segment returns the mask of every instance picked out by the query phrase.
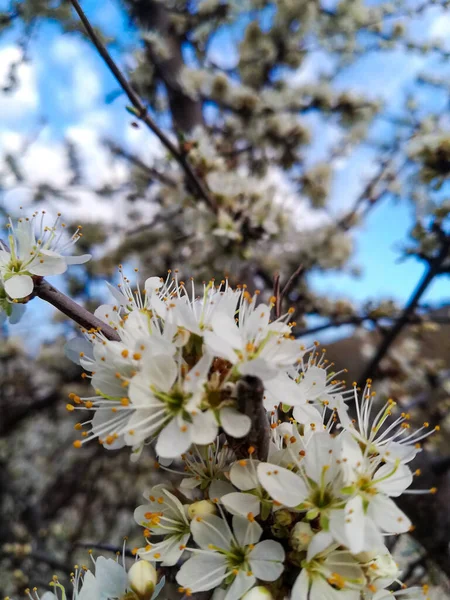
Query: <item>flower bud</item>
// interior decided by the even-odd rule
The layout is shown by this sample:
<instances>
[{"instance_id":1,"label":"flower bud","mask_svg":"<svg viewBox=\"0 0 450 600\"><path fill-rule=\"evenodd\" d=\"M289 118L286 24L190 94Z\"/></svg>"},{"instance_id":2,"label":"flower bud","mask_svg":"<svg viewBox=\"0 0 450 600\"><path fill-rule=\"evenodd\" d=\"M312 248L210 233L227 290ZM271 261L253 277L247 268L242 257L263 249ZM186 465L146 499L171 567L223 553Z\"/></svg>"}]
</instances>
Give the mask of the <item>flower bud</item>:
<instances>
[{"instance_id":1,"label":"flower bud","mask_svg":"<svg viewBox=\"0 0 450 600\"><path fill-rule=\"evenodd\" d=\"M311 527L308 523L304 522L298 522L294 527L291 532L290 537L290 544L294 550L299 551L307 550L306 549L309 545L314 534Z\"/></svg>"},{"instance_id":2,"label":"flower bud","mask_svg":"<svg viewBox=\"0 0 450 600\"><path fill-rule=\"evenodd\" d=\"M248 591L243 597L242 600L273 600L273 597L269 590L263 586L257 586Z\"/></svg>"},{"instance_id":3,"label":"flower bud","mask_svg":"<svg viewBox=\"0 0 450 600\"><path fill-rule=\"evenodd\" d=\"M129 586L139 599L140 600L150 600L154 590L157 579L157 572L151 563L145 560L139 560L132 565L128 573L128 578Z\"/></svg>"},{"instance_id":4,"label":"flower bud","mask_svg":"<svg viewBox=\"0 0 450 600\"><path fill-rule=\"evenodd\" d=\"M293 515L286 509L280 509L274 513L274 521L277 525L284 526L288 526L292 524L293 519Z\"/></svg>"},{"instance_id":5,"label":"flower bud","mask_svg":"<svg viewBox=\"0 0 450 600\"><path fill-rule=\"evenodd\" d=\"M203 517L208 515L212 515L216 514L216 507L214 503L208 500L202 500L192 503L188 508L188 514L189 518L193 519L195 517Z\"/></svg>"}]
</instances>

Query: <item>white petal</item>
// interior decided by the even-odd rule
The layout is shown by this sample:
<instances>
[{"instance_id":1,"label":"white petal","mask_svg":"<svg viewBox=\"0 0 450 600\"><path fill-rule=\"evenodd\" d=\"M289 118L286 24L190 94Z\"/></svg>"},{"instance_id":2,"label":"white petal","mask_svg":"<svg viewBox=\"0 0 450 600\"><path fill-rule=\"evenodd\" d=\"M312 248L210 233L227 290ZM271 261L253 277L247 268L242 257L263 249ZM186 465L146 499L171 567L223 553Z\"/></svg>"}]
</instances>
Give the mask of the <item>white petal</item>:
<instances>
[{"instance_id":1,"label":"white petal","mask_svg":"<svg viewBox=\"0 0 450 600\"><path fill-rule=\"evenodd\" d=\"M265 304L259 304L246 320L245 325L245 331L249 338L255 338L259 334L266 329L269 324L270 316L271 309Z\"/></svg>"},{"instance_id":2,"label":"white petal","mask_svg":"<svg viewBox=\"0 0 450 600\"><path fill-rule=\"evenodd\" d=\"M29 295L33 292L34 286L33 281L31 277L27 275L15 275L4 282L4 288L7 294L13 299L20 299L25 297Z\"/></svg>"},{"instance_id":3,"label":"white petal","mask_svg":"<svg viewBox=\"0 0 450 600\"><path fill-rule=\"evenodd\" d=\"M281 544L273 540L266 540L257 544L251 552L249 556L249 560L252 571L257 578L266 581L275 581L282 573L284 569L283 562L285 558L285 553Z\"/></svg>"},{"instance_id":4,"label":"white petal","mask_svg":"<svg viewBox=\"0 0 450 600\"><path fill-rule=\"evenodd\" d=\"M220 500L224 495L231 493L235 491L233 486L229 482L220 480L213 480L210 486L209 491L209 498L214 501Z\"/></svg>"},{"instance_id":5,"label":"white petal","mask_svg":"<svg viewBox=\"0 0 450 600\"><path fill-rule=\"evenodd\" d=\"M306 569L302 569L300 573L296 580L292 589L291 598L297 600L309 600L309 591L310 583L308 573Z\"/></svg>"},{"instance_id":6,"label":"white petal","mask_svg":"<svg viewBox=\"0 0 450 600\"><path fill-rule=\"evenodd\" d=\"M304 481L300 476L282 467L268 463L260 463L257 468L258 476L260 483L273 499L283 504L288 507L295 507L305 500L308 490Z\"/></svg>"},{"instance_id":7,"label":"white petal","mask_svg":"<svg viewBox=\"0 0 450 600\"><path fill-rule=\"evenodd\" d=\"M236 324L233 318L221 312L216 312L211 319L211 324L213 332L218 336L232 348L238 350L242 350L243 346L243 341L241 333Z\"/></svg>"},{"instance_id":8,"label":"white petal","mask_svg":"<svg viewBox=\"0 0 450 600\"><path fill-rule=\"evenodd\" d=\"M380 529L387 533L403 533L408 532L411 526L411 522L407 516L398 508L394 501L382 494L376 494L372 499L369 505L368 512L369 515Z\"/></svg>"},{"instance_id":9,"label":"white petal","mask_svg":"<svg viewBox=\"0 0 450 600\"><path fill-rule=\"evenodd\" d=\"M218 425L214 413L211 411L206 411L204 412L200 411L193 416L191 438L192 442L201 445L206 445L212 443L218 435Z\"/></svg>"},{"instance_id":10,"label":"white petal","mask_svg":"<svg viewBox=\"0 0 450 600\"><path fill-rule=\"evenodd\" d=\"M183 564L176 574L176 579L179 585L195 593L199 591L206 591L215 588L223 581L226 571L226 558L216 553L212 553L194 555Z\"/></svg>"},{"instance_id":11,"label":"white petal","mask_svg":"<svg viewBox=\"0 0 450 600\"><path fill-rule=\"evenodd\" d=\"M202 357L189 372L184 384L185 391L189 393L193 393L201 387L206 379L212 363L213 357L206 352Z\"/></svg>"},{"instance_id":12,"label":"white petal","mask_svg":"<svg viewBox=\"0 0 450 600\"><path fill-rule=\"evenodd\" d=\"M234 364L239 360L233 348L214 332L206 331L204 334L204 341L207 346L212 352L213 354L221 357L229 361Z\"/></svg>"},{"instance_id":13,"label":"white petal","mask_svg":"<svg viewBox=\"0 0 450 600\"><path fill-rule=\"evenodd\" d=\"M240 366L239 370L242 375L249 375L259 377L263 382L274 377L279 373L279 369L272 365L262 358L256 358L245 363Z\"/></svg>"},{"instance_id":14,"label":"white petal","mask_svg":"<svg viewBox=\"0 0 450 600\"><path fill-rule=\"evenodd\" d=\"M245 570L240 570L236 576L233 582L227 592L224 600L240 600L245 593L253 586L256 581L255 575L248 574Z\"/></svg>"},{"instance_id":15,"label":"white petal","mask_svg":"<svg viewBox=\"0 0 450 600\"><path fill-rule=\"evenodd\" d=\"M98 585L95 577L91 571L87 571L84 575L83 579L83 583L82 587L80 591L77 595L77 600L98 600L101 590Z\"/></svg>"},{"instance_id":16,"label":"white petal","mask_svg":"<svg viewBox=\"0 0 450 600\"><path fill-rule=\"evenodd\" d=\"M262 534L262 528L256 521L247 519L248 518L236 515L232 518L233 532L237 541L240 546L246 546L250 544L256 544L259 540Z\"/></svg>"},{"instance_id":17,"label":"white petal","mask_svg":"<svg viewBox=\"0 0 450 600\"><path fill-rule=\"evenodd\" d=\"M232 535L229 527L225 521L219 517L214 515L210 515L200 518L194 518L191 524L191 530L194 540L201 549L210 550L210 544L219 548L225 549L229 549L231 545Z\"/></svg>"},{"instance_id":18,"label":"white petal","mask_svg":"<svg viewBox=\"0 0 450 600\"><path fill-rule=\"evenodd\" d=\"M93 348L91 343L85 338L75 337L77 338L73 338L66 343L64 349L65 355L73 362L77 364L81 364L79 359L83 358L80 353L89 358L93 358Z\"/></svg>"},{"instance_id":19,"label":"white petal","mask_svg":"<svg viewBox=\"0 0 450 600\"><path fill-rule=\"evenodd\" d=\"M375 481L382 479L384 480L374 484L378 490L389 496L396 497L400 496L411 484L413 480L412 474L409 468L405 465L400 465L396 467L391 464L386 464L377 470L374 476Z\"/></svg>"},{"instance_id":20,"label":"white petal","mask_svg":"<svg viewBox=\"0 0 450 600\"><path fill-rule=\"evenodd\" d=\"M87 262L92 258L92 254L85 254L83 255L69 256L65 256L64 258L68 266L69 265L76 265L83 264Z\"/></svg>"},{"instance_id":21,"label":"white petal","mask_svg":"<svg viewBox=\"0 0 450 600\"><path fill-rule=\"evenodd\" d=\"M365 539L365 523L366 517L364 513L363 502L362 497L358 495L347 503L344 510L345 518L345 525L346 535L348 542L348 547L353 554L356 554L362 551L366 548Z\"/></svg>"},{"instance_id":22,"label":"white petal","mask_svg":"<svg viewBox=\"0 0 450 600\"><path fill-rule=\"evenodd\" d=\"M101 556L96 559L95 575L98 585L105 597L120 597L125 593L127 586L128 580L126 571L119 563L112 559L107 559Z\"/></svg>"},{"instance_id":23,"label":"white petal","mask_svg":"<svg viewBox=\"0 0 450 600\"><path fill-rule=\"evenodd\" d=\"M237 492L233 492L222 496L221 501L229 513L233 515L240 515L246 517L250 512L256 517L260 511L260 500L254 495Z\"/></svg>"},{"instance_id":24,"label":"white petal","mask_svg":"<svg viewBox=\"0 0 450 600\"><path fill-rule=\"evenodd\" d=\"M148 294L150 294L162 288L164 284L164 282L160 277L154 276L153 277L147 278L144 284L145 289Z\"/></svg>"},{"instance_id":25,"label":"white petal","mask_svg":"<svg viewBox=\"0 0 450 600\"><path fill-rule=\"evenodd\" d=\"M256 467L260 463L251 459L234 462L230 470L230 479L233 485L242 491L248 491L257 488L259 484L258 476L256 471Z\"/></svg>"},{"instance_id":26,"label":"white petal","mask_svg":"<svg viewBox=\"0 0 450 600\"><path fill-rule=\"evenodd\" d=\"M180 426L180 422L177 418L173 418L164 428L159 435L156 446L156 453L163 458L175 458L186 452L189 448L191 444L191 425L183 422Z\"/></svg>"},{"instance_id":27,"label":"white petal","mask_svg":"<svg viewBox=\"0 0 450 600\"><path fill-rule=\"evenodd\" d=\"M293 410L293 416L299 423L304 424L314 424L319 427L322 423L322 417L318 409L314 406L310 404L303 404L305 405L295 406Z\"/></svg>"},{"instance_id":28,"label":"white petal","mask_svg":"<svg viewBox=\"0 0 450 600\"><path fill-rule=\"evenodd\" d=\"M55 275L64 273L67 269L67 264L65 260L62 256L58 256L46 255L42 250L34 262L26 269L31 273L38 276Z\"/></svg>"},{"instance_id":29,"label":"white petal","mask_svg":"<svg viewBox=\"0 0 450 600\"><path fill-rule=\"evenodd\" d=\"M324 468L325 470L326 482L333 471L331 467L339 457L333 456L334 444L334 440L328 432L320 431L311 436L306 449L306 455L302 462L305 468L307 476L318 483L324 475Z\"/></svg>"},{"instance_id":30,"label":"white petal","mask_svg":"<svg viewBox=\"0 0 450 600\"><path fill-rule=\"evenodd\" d=\"M150 381L155 387L164 392L168 392L175 381L178 374L178 368L176 363L172 356L168 355L144 355L143 364L142 368Z\"/></svg>"},{"instance_id":31,"label":"white petal","mask_svg":"<svg viewBox=\"0 0 450 600\"><path fill-rule=\"evenodd\" d=\"M12 325L16 324L19 322L26 310L26 306L23 304L17 303L13 303L9 306L11 306L11 311L9 317L9 323Z\"/></svg>"},{"instance_id":32,"label":"white petal","mask_svg":"<svg viewBox=\"0 0 450 600\"><path fill-rule=\"evenodd\" d=\"M241 413L237 410L231 407L225 407L220 410L220 415L221 425L225 432L235 438L241 438L249 433L251 426L251 420L248 416Z\"/></svg>"},{"instance_id":33,"label":"white petal","mask_svg":"<svg viewBox=\"0 0 450 600\"><path fill-rule=\"evenodd\" d=\"M284 373L263 382L265 383L265 387L269 395L276 399L277 403L281 403L293 406L304 405L304 398L302 398L298 391L298 384L286 374Z\"/></svg>"},{"instance_id":34,"label":"white petal","mask_svg":"<svg viewBox=\"0 0 450 600\"><path fill-rule=\"evenodd\" d=\"M321 600L360 600L361 595L359 590L346 589L342 590L336 589L329 585L325 579L321 577L317 577L313 579L310 594L311 599L317 598Z\"/></svg>"},{"instance_id":35,"label":"white petal","mask_svg":"<svg viewBox=\"0 0 450 600\"><path fill-rule=\"evenodd\" d=\"M333 535L329 532L322 531L314 535L308 547L307 552L307 562L311 561L316 555L322 552L327 548L333 543Z\"/></svg>"}]
</instances>

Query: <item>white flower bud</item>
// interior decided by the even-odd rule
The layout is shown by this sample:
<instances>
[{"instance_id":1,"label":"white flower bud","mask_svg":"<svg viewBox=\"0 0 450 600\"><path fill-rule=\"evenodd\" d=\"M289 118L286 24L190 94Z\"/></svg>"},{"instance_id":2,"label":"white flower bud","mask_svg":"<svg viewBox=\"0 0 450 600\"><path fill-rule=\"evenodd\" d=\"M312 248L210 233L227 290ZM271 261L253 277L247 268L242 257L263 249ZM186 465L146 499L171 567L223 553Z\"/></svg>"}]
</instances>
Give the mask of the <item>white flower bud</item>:
<instances>
[{"instance_id":1,"label":"white flower bud","mask_svg":"<svg viewBox=\"0 0 450 600\"><path fill-rule=\"evenodd\" d=\"M302 522L298 522L294 527L291 532L290 537L290 543L294 550L298 551L302 551L306 549L309 545L314 534L311 527L308 523Z\"/></svg>"},{"instance_id":2,"label":"white flower bud","mask_svg":"<svg viewBox=\"0 0 450 600\"><path fill-rule=\"evenodd\" d=\"M212 515L216 514L216 507L214 503L208 500L202 500L192 503L188 508L188 514L189 518L193 519L195 517L203 517L208 515Z\"/></svg>"},{"instance_id":3,"label":"white flower bud","mask_svg":"<svg viewBox=\"0 0 450 600\"><path fill-rule=\"evenodd\" d=\"M139 560L133 564L128 573L128 579L131 590L138 596L139 600L150 600L154 590L157 579L157 572L151 563L145 560Z\"/></svg>"},{"instance_id":4,"label":"white flower bud","mask_svg":"<svg viewBox=\"0 0 450 600\"><path fill-rule=\"evenodd\" d=\"M272 595L266 587L261 586L257 586L248 591L243 597L242 600L274 600Z\"/></svg>"}]
</instances>

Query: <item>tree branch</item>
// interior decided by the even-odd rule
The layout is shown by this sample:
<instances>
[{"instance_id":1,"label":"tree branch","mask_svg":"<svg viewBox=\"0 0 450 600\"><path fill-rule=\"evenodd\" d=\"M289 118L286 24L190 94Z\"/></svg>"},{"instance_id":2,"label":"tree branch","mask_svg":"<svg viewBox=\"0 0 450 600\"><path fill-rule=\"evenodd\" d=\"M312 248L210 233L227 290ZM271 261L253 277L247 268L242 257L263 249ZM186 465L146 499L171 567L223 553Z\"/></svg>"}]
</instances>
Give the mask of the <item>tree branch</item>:
<instances>
[{"instance_id":1,"label":"tree branch","mask_svg":"<svg viewBox=\"0 0 450 600\"><path fill-rule=\"evenodd\" d=\"M375 355L367 366L360 381L363 385L367 378L375 376L380 363L403 328L408 322L410 318L417 306L422 296L436 275L440 273L441 267L448 256L450 245L450 235L442 243L441 249L435 258L429 261L428 268L402 313L400 317L386 335L379 347Z\"/></svg>"},{"instance_id":2,"label":"tree branch","mask_svg":"<svg viewBox=\"0 0 450 600\"><path fill-rule=\"evenodd\" d=\"M35 283L34 290L35 295L45 301L51 304L61 312L74 321L79 325L87 330L96 329L102 332L108 340L120 341L120 337L114 329L99 319L83 307L55 288L43 279Z\"/></svg>"},{"instance_id":3,"label":"tree branch","mask_svg":"<svg viewBox=\"0 0 450 600\"><path fill-rule=\"evenodd\" d=\"M252 376L245 376L238 382L237 394L238 398L239 410L250 418L252 423L250 431L246 437L237 439L230 436L226 436L231 447L239 459L246 458L249 456L249 448L253 456L262 461L267 460L269 448L270 436L270 428L266 410L263 403L264 393L264 386L259 378Z\"/></svg>"},{"instance_id":4,"label":"tree branch","mask_svg":"<svg viewBox=\"0 0 450 600\"><path fill-rule=\"evenodd\" d=\"M113 75L130 100L135 110L132 111L158 138L173 156L184 171L194 193L200 198L206 202L213 212L217 211L216 203L210 195L205 185L196 174L185 155L170 139L159 127L149 114L146 107L138 95L131 86L120 70L99 38L77 0L70 0L86 30L88 35Z\"/></svg>"}]
</instances>

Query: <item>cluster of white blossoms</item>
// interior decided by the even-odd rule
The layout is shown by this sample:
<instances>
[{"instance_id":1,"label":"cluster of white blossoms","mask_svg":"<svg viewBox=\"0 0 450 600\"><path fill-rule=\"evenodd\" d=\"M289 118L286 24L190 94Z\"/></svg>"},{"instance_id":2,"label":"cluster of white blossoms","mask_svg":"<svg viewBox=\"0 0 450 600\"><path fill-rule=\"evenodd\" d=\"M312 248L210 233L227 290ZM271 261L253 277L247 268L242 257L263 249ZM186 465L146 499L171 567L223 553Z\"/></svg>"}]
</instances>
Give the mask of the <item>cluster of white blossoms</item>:
<instances>
[{"instance_id":1,"label":"cluster of white blossoms","mask_svg":"<svg viewBox=\"0 0 450 600\"><path fill-rule=\"evenodd\" d=\"M81 236L80 227L68 240L65 231L66 226L62 221L59 212L53 224L46 225L45 211L36 212L30 217L20 217L15 225L10 218L6 226L8 232L6 241L0 240L0 324L8 317L11 323L17 323L24 311L24 305L33 294L35 280L50 275L58 275L64 273L70 265L85 263L90 259L90 255L73 256L66 254L73 246Z\"/></svg>"},{"instance_id":2,"label":"cluster of white blossoms","mask_svg":"<svg viewBox=\"0 0 450 600\"><path fill-rule=\"evenodd\" d=\"M85 338L70 341L66 353L85 368L95 393L83 399L72 393L68 411L90 409L93 418L74 427L82 432L76 448L95 438L109 450L130 446L132 460L137 460L145 444L153 444L162 469L184 476L178 489L161 483L144 492L146 503L135 510L135 521L144 528L145 545L136 550L140 559L175 568L179 591L185 596L211 590L214 600L386 600L395 596L404 600L426 598L428 588L403 589L400 571L384 542L386 537L410 531L411 523L394 501L403 493L432 493L436 490L408 490L414 476L408 465L420 450L420 442L434 431L427 425L411 433L408 413L391 419L395 404L391 399L379 407L370 380L362 391L355 385L349 390L317 345L306 349L292 334L291 311L272 320L275 299L258 304L258 294L251 295L244 285L233 290L226 281L204 283L201 295L197 295L193 280L187 285L171 272L165 280L153 276L145 281L143 290L133 290L124 274L119 289L111 288L116 305L102 305L95 314L116 331L118 339L113 341L98 330L84 331ZM259 410L266 411L270 438L265 456L251 444L253 420L244 412L239 381L261 381L265 391ZM121 594L104 598L129 598ZM393 584L400 590L388 591Z\"/></svg>"},{"instance_id":3,"label":"cluster of white blossoms","mask_svg":"<svg viewBox=\"0 0 450 600\"><path fill-rule=\"evenodd\" d=\"M96 560L91 555L94 566L93 572L85 566L75 565L74 570L71 574L72 591L70 597L74 600L156 600L165 584L164 576L157 584L158 575L152 563L145 560L138 560L134 562L127 573L124 556L121 563L117 560L107 559L100 555ZM54 591L48 591L40 596L36 588L24 590L26 595L30 600L68 600L69 596L65 586L61 584L56 576L50 584ZM8 597L4 600L12 600Z\"/></svg>"}]
</instances>

